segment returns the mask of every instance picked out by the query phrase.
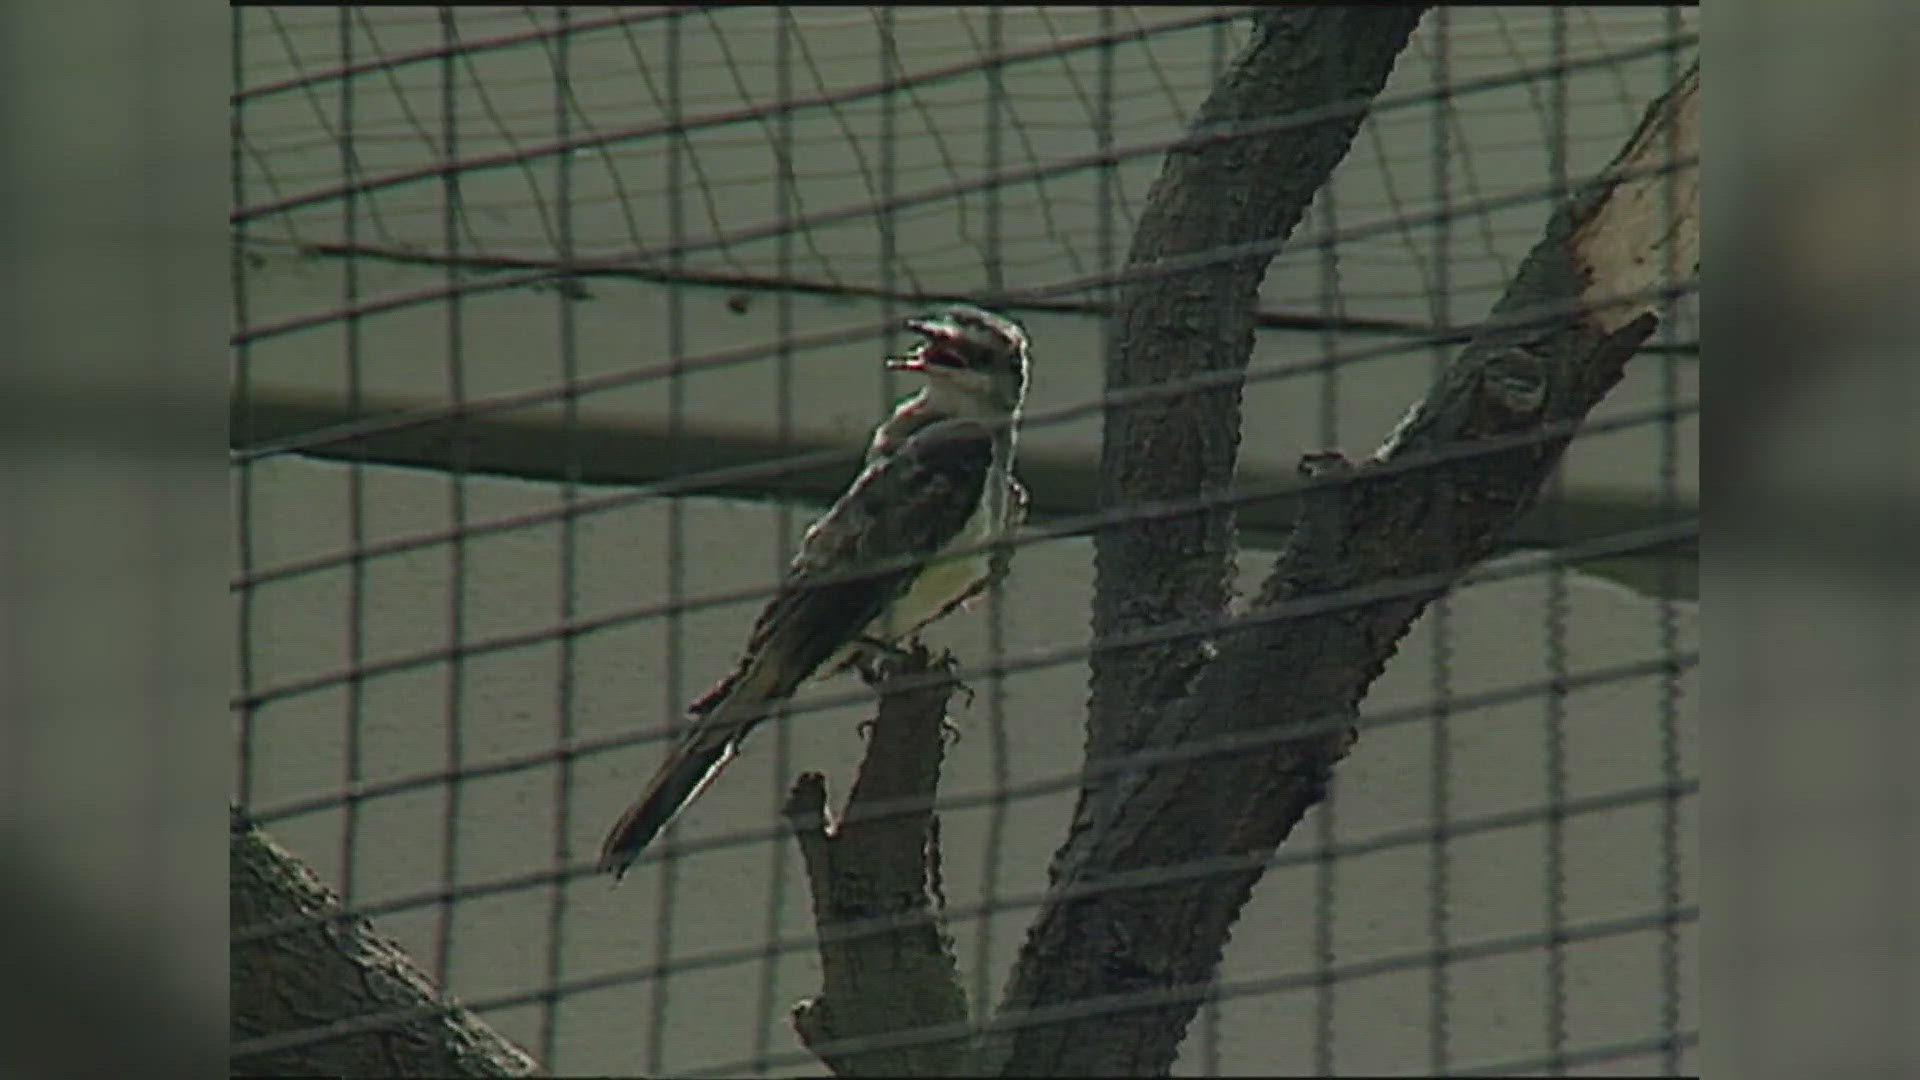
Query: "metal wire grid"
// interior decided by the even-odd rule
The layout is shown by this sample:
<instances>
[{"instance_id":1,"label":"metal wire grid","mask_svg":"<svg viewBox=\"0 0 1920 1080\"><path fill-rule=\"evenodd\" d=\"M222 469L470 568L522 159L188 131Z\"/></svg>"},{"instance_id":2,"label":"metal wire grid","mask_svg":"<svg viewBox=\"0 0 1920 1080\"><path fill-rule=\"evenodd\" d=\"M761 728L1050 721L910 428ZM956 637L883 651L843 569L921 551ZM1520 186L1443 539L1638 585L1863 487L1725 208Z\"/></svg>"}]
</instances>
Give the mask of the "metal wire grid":
<instances>
[{"instance_id":1,"label":"metal wire grid","mask_svg":"<svg viewBox=\"0 0 1920 1080\"><path fill-rule=\"evenodd\" d=\"M539 1055L556 1061L559 1002L597 987L646 980L653 988L645 1068L662 1070L670 974L757 961L763 1018L775 1013L772 962L813 942L782 935L770 913L763 944L697 955L673 955L677 856L745 844L769 844L775 894L791 888L781 830L756 829L669 848L659 865L655 959L650 968L585 979L564 976L565 884L586 870L568 844L575 760L671 734L657 728L586 740L571 727L579 638L614 625L663 618L669 654L661 715L675 718L682 702L680 616L704 606L766 596L768 587L689 596L678 501L669 499L667 600L590 620L576 613L576 528L600 510L693 488L712 478L665 463L662 482L614 496L581 497L577 474L564 477L560 510L473 521L458 452L447 462L451 528L373 544L364 531L360 464L350 461L347 549L289 565L255 565L248 470L297 449L346 449L371 431L545 403L563 408L555 438L573 439L580 397L611 387L665 379L674 431L684 420L679 384L687 371L771 359L781 438L790 436L793 349L801 342L869 342L894 324L797 335L790 301L807 288L863 289L890 302L972 291L1104 301L1118 278L1117 244L1151 169L1242 35L1232 14L1111 9L1038 12L1039 43L1007 48L1009 12L960 15L977 58L951 67L980 73L984 94L959 101L978 118L982 157L966 161L938 138L970 132L922 99L939 80L902 69L897 43L924 16L911 9L825 16L859 42L838 58L873 75L852 89L833 87L822 36L787 12L627 11L587 18L567 10L440 12L430 21L364 12L235 12L234 206L241 687L239 799L252 803L251 722L262 706L335 686L347 688L347 769L338 791L255 809L265 824L336 808L343 814L340 888L349 909L377 917L431 906L439 914L432 970L446 981L456 906L519 889L549 890L547 985L467 1002L481 1010L540 1003ZM1434 702L1362 717L1362 728L1421 721L1434 727L1433 821L1358 845L1335 844L1330 804L1321 811L1318 850L1282 850L1271 865L1316 864L1316 972L1217 984L1198 1028L1207 1071L1218 1068L1219 1001L1316 986L1315 1064L1333 1071L1334 985L1373 972L1418 965L1429 969L1429 1067L1448 1072L1448 966L1474 955L1540 950L1549 968L1548 1054L1510 1067L1562 1069L1657 1051L1671 1072L1694 1036L1681 1028L1678 926L1696 915L1679 876L1676 803L1696 790L1677 752L1678 674L1698 659L1681 645L1670 601L1663 601L1658 659L1575 674L1567 665L1562 567L1598 553L1639 551L1694 535L1678 509L1678 421L1693 414L1668 354L1662 406L1592 424L1588 433L1653 424L1666 434L1660 477L1668 524L1475 573L1473 581L1544 572L1553 584L1544 625L1553 677L1488 695L1450 691L1446 617L1434 618ZM1617 145L1621 130L1575 138L1566 122L1577 77L1663 56L1672 75L1690 38L1674 13L1657 39L1573 51L1568 28L1592 13L1554 11L1545 49L1524 53L1514 22L1498 15L1476 35L1443 12L1416 37L1438 91L1378 103L1363 136L1388 183L1384 204L1356 206L1325 191L1315 210L1320 360L1254 370L1250 382L1320 375L1323 437L1335 444L1340 371L1368 359L1446 349L1452 311L1478 307L1458 277L1476 262L1448 240L1452 221L1475 222L1490 289L1507 273L1492 222L1504 208L1539 209L1567 185L1571 147ZM463 383L462 305L484 292L566 276L580 268L647 269L663 280L768 279L782 283L778 341L706 356L687 355L683 291L669 290L665 363L587 377L580 369L574 296L556 291L558 385L474 398ZM1663 806L1663 906L1644 918L1568 922L1556 840L1549 840L1548 932L1456 946L1447 936L1449 841L1533 821L1557 835L1566 820L1652 800ZM261 341L330 325L343 329L344 396L351 412L361 402L365 318L416 303L444 305L447 368L445 404L263 444L244 425ZM1444 719L1462 710L1529 698L1544 701L1552 756L1547 803L1523 812L1458 819L1447 814ZM1552 183L1488 197L1455 200L1453 158L1465 159L1468 188L1481 191L1459 124L1474 88L1451 79L1446 63L1496 39L1511 54L1517 85L1543 89ZM1557 739L1564 696L1580 687L1652 675L1663 679L1661 783L1600 798L1568 797ZM1661 1033L1626 1045L1567 1047L1565 946L1647 927L1663 927ZM1331 945L1337 863L1360 852L1414 844L1431 849L1429 949L1340 966ZM458 791L477 778L553 767L558 811L551 868L478 884L456 879ZM562 529L557 622L537 633L473 640L463 627L466 541L551 521ZM560 644L552 748L470 761L458 712L466 660L544 640ZM351 630L343 670L261 687L252 674L252 595L261 585L345 567ZM360 804L424 789L448 798L437 888L362 904L351 876ZM441 546L450 552L449 644L370 662L360 629L368 560ZM445 769L367 782L358 741L368 680L438 665L447 677ZM277 245L342 254L339 305L256 325L248 302L251 254ZM1017 65L1058 64L1094 135L1092 152L1044 161L1007 74ZM728 231L718 194L751 184L699 163L718 143L705 132L753 123L774 164L766 225ZM1385 347L1357 348L1341 339L1337 315L1412 297L1429 306L1426 333ZM544 52L551 74L518 89L547 95L544 115L502 107L490 96L514 85L475 66L477 56L531 47ZM362 260L427 251L445 286L363 300ZM990 732L1002 733L1005 675L1084 658L1085 646L1003 657L996 604L993 656L968 668L989 684ZM848 152L854 164L803 171L795 81L804 68L833 127L817 144ZM606 115L629 101L584 105L585 88L630 83L638 73L661 120L653 137L608 129ZM670 207L664 245L623 212L625 241L581 241L579 217L598 202L625 209L654 200ZM1076 786L1078 774L1010 784L1002 744L995 744L992 794L945 797L945 811L987 804L998 815L1015 801ZM1058 258L1028 255L1001 223L1029 186ZM1428 235L1420 289L1405 294L1364 290L1368 266L1417 252ZM1032 909L1039 895L997 895L997 845L989 844L984 903L948 911L954 921ZM291 119L264 133L246 120L262 99L297 94L313 105L314 140ZM952 204L959 237L903 251L915 208ZM810 214L802 195L821 178L859 180L868 202ZM704 32L725 55L726 80L692 85L683 50ZM1156 43L1193 31L1209 35L1209 64L1196 72L1155 54ZM761 1022L751 1056L713 1069L763 1071L812 1061L774 1049ZM583 77L582 56L612 40L633 58L622 74ZM242 59L277 42L295 74L260 85ZM725 40L758 31L774 35L770 70L749 68ZM875 219L879 251L824 245L836 224ZM1433 195L1422 204L1395 194L1394 164L1430 167ZM903 163L903 114L920 117L938 163ZM491 188L482 206L467 191L475 174L507 170L526 181L524 199ZM400 119L366 120L364 84L383 79ZM333 170L303 175L278 163L322 148L335 152ZM414 156L388 172L368 167L366 151L387 141ZM404 56L382 51L382 37L404 30L438 36ZM1393 581L1360 596L1318 598L1335 606L1428 587ZM535 269L480 277L476 255L518 260ZM1074 202L1056 188L1079 180L1093 214L1062 223ZM989 936L975 950L975 997L986 1003ZM1028 418L1034 426L1100 410L1097 400ZM437 136L414 105L423 92L438 97ZM1112 516L1036 529L1040 543ZM1421 124L1427 147L1393 138L1394 124ZM819 462L809 454L757 466L768 474ZM784 726L766 746L789 772ZM980 278L953 289L955 256ZM760 105L749 82L770 73L775 85ZM606 187L592 188L581 167L591 154ZM924 174L945 183L902 193L904 182ZM793 531L784 510L777 543L782 561ZM1174 756L1231 752L1239 746L1192 746ZM1639 108L1616 83L1625 126ZM849 118L855 104L873 112L871 131ZM1213 501L1252 500L1274 493L1243 489ZM848 692L794 710L862 700ZM1117 119L1130 102L1161 110ZM432 216L438 235L407 233ZM1174 868L1169 875L1219 872L1211 866ZM515 231L531 210L539 232ZM410 183L436 181L437 199Z\"/></svg>"},{"instance_id":2,"label":"metal wire grid","mask_svg":"<svg viewBox=\"0 0 1920 1080\"><path fill-rule=\"evenodd\" d=\"M1238 21L1188 11L1121 9L1132 22L1152 11L1156 25L1100 29L1092 9L1069 11L1081 34L900 75L876 71L871 39L855 42L865 61L832 67L803 48L809 33L791 35L818 92L780 101L778 64L748 65L723 43L743 33L745 14L701 12L680 36L709 41L733 94L669 96L659 85L666 13L626 12L576 31L578 53L598 48L598 79L570 78L569 107L581 129L557 143L553 111L526 86L527 108L488 106L510 80L492 78L478 65L550 27L498 38L510 44L459 53L465 173L490 182L485 235L470 214L466 257L491 266L552 262L552 193L531 165L569 147L594 167L574 170L575 211L620 210L578 246L576 271L610 265L632 272L661 266L668 254L635 223L632 206L663 203L683 209L682 273L819 288L873 287L886 267L917 295L978 288L968 268L987 262L1076 280L1099 274L1099 235L1111 225L1127 226L1152 174L1212 79L1209 69L1154 58L1154 42L1216 32L1231 49L1243 36ZM416 258L436 245L405 223L419 220L437 231L442 209L420 182L439 175L438 150L412 102L431 91L403 61L445 49L417 49L357 75L381 81L383 115L357 121L355 145L393 166L344 184L332 155L337 123L304 64L282 65L303 74L242 91L238 101L254 116L242 138L249 167L263 189L238 214L260 222L249 242L301 250L338 243L336 206L346 186L365 196L366 216L380 237L367 254ZM1500 287L1508 269L1491 250L1496 239L1530 242L1538 215L1500 215L1500 207L1403 198L1389 192L1385 200L1352 201L1353 217L1417 226L1422 212L1477 221L1484 250L1453 254L1460 288L1475 295ZM1597 76L1573 80L1569 108L1619 107L1626 126L1639 105L1609 77L1658 37L1618 44L1596 29L1562 63L1563 71ZM1428 167L1424 118L1413 108L1382 108L1371 121L1365 166L1387 178ZM794 147L809 157L794 173L796 216L789 229L767 219L765 191L776 174L764 127L778 116L799 121ZM1530 87L1547 80L1540 55L1528 55L1509 15L1496 12L1473 39L1503 66L1490 82ZM931 232L889 258L845 227L882 213L903 224L930 209L959 218L958 236ZM1031 207L1047 228L1033 236L1002 236L990 257L976 232L986 193ZM1397 229L1343 238L1350 264L1391 266L1427 257ZM1118 60L1124 47L1138 47L1147 59L1130 70L1160 73L1120 79L1110 100L1088 92L1102 55ZM1360 282L1352 301L1424 309L1433 287L1424 279L1416 287L1376 292ZM1507 145L1471 143L1467 169L1492 168L1539 149L1537 140ZM1099 127L1100 100L1107 100L1114 131L1165 133L1156 140L1119 139L1114 161L1085 136ZM672 201L649 164L670 151L682 154L692 182ZM806 194L854 181L862 198L844 210L811 210ZM807 250L788 279L778 279L772 246L796 229ZM861 146L923 149L878 175ZM1098 175L1111 169L1125 178L1111 194L1121 220L1099 213ZM1616 128L1577 141L1592 156L1610 153ZM905 112L917 123L890 141L878 127ZM298 49L284 13L268 10L286 51ZM981 168L996 139L1009 160L1001 170ZM627 89L597 100L580 89L598 81ZM378 47L384 36L358 17L363 47ZM1033 115L1061 94L1082 108ZM960 22L967 34L986 34L992 19ZM991 97L994 73L1021 82ZM711 104L678 124L669 113ZM1005 127L985 122L997 99ZM856 242L838 248L822 246L841 234ZM630 96L634 82L649 88L644 99ZM1529 108L1517 102L1477 110ZM1538 197L1515 203L1538 211ZM883 181L905 195L886 197ZM938 90L953 100L927 101Z\"/></svg>"}]
</instances>

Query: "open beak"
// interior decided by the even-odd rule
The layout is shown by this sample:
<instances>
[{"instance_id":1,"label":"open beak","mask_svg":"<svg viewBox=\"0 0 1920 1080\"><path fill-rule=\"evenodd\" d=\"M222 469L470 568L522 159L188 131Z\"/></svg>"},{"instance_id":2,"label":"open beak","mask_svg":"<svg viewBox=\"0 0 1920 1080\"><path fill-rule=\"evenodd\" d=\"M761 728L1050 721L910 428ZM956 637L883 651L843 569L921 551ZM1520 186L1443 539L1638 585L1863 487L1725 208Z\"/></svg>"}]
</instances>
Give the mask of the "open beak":
<instances>
[{"instance_id":1,"label":"open beak","mask_svg":"<svg viewBox=\"0 0 1920 1080\"><path fill-rule=\"evenodd\" d=\"M926 338L907 356L889 359L886 364L889 369L926 373L932 370L961 368L965 366L953 350L943 347L943 343L959 338L959 328L944 320L936 318L915 317L904 320L904 327Z\"/></svg>"}]
</instances>

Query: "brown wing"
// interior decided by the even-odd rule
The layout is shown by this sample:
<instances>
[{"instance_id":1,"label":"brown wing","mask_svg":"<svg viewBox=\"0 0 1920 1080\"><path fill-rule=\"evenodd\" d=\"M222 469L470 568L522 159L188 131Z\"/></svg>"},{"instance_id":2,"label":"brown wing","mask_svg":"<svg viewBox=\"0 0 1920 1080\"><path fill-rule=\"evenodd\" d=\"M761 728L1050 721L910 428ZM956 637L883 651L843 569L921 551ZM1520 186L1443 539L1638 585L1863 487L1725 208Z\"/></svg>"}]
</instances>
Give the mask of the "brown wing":
<instances>
[{"instance_id":1,"label":"brown wing","mask_svg":"<svg viewBox=\"0 0 1920 1080\"><path fill-rule=\"evenodd\" d=\"M779 697L788 695L837 649L856 636L906 590L923 566L962 530L978 505L993 457L990 429L976 422L956 419L933 424L914 435L893 455L870 464L828 512L808 530L780 592L756 620L742 663L730 679L742 677L757 656L778 660L780 672L768 685ZM729 691L725 679L701 701L708 704Z\"/></svg>"},{"instance_id":2,"label":"brown wing","mask_svg":"<svg viewBox=\"0 0 1920 1080\"><path fill-rule=\"evenodd\" d=\"M921 567L961 531L977 506L992 464L992 437L988 428L974 421L950 420L927 427L908 440L897 453L871 463L827 513L809 529L778 594L759 615L737 668L689 709L697 718L637 801L616 824L604 844L601 865L619 875L666 823L712 781L750 730L842 646L855 637L907 588Z\"/></svg>"}]
</instances>

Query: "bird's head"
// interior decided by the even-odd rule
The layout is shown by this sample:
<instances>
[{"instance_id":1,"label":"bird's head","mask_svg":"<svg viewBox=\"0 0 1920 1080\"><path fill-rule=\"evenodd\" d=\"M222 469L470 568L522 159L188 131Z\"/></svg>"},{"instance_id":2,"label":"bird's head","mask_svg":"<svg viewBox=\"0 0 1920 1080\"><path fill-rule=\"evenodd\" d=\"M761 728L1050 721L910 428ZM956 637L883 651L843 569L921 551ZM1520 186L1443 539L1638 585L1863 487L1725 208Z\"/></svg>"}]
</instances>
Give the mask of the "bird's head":
<instances>
[{"instance_id":1,"label":"bird's head","mask_svg":"<svg viewBox=\"0 0 1920 1080\"><path fill-rule=\"evenodd\" d=\"M1012 320L969 304L952 304L906 321L905 326L922 337L906 356L888 361L889 368L918 372L928 377L928 399L947 411L959 415L1007 416L1019 410L1028 380L1029 344L1024 328Z\"/></svg>"}]
</instances>

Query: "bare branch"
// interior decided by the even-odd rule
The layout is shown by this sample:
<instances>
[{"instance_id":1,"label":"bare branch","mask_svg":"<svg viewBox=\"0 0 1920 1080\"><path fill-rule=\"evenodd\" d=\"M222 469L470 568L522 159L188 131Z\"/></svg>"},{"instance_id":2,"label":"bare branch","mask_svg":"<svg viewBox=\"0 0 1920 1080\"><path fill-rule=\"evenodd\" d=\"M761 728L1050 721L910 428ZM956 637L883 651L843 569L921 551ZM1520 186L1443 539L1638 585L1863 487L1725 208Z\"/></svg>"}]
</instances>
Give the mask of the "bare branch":
<instances>
[{"instance_id":1,"label":"bare branch","mask_svg":"<svg viewBox=\"0 0 1920 1080\"><path fill-rule=\"evenodd\" d=\"M1416 616L1443 588L1358 607L1251 625L1218 638L1219 657L1194 675L1191 694L1141 715L1139 745L1155 748L1216 740L1250 730L1297 727L1302 734L1261 752L1224 754L1123 774L1111 793L1112 809L1069 846L1056 864L1055 891L1029 936L995 1026L995 1062L1012 1074L1165 1073L1265 860L1213 876L1141 888L1086 891L1115 874L1224 856L1270 854L1323 792L1332 768L1353 743L1348 719ZM1444 583L1484 557L1535 496L1582 420L1619 378L1628 359L1653 330L1668 290L1698 268L1697 132L1698 64L1655 104L1613 165L1557 212L1483 328L1370 461L1355 468L1327 455L1302 463L1310 477L1351 475L1348 483L1316 487L1254 605L1258 608L1362 584L1428 576ZM1420 453L1500 441L1528 431L1556 435L1469 458L1450 455L1419 469L1384 469L1381 464ZM1025 1021L1034 1013L1132 993L1149 1004L1078 1010L1062 1020Z\"/></svg>"},{"instance_id":2,"label":"bare branch","mask_svg":"<svg viewBox=\"0 0 1920 1080\"><path fill-rule=\"evenodd\" d=\"M235 1076L337 1075L500 1077L538 1075L534 1060L470 1012L445 999L395 943L373 932L364 919L339 919L340 900L301 863L234 811L230 823L230 919L234 931L299 915L312 920L309 927L237 945L230 960L233 1056L230 1069ZM356 1018L411 1013L412 1019L366 1026L355 1025ZM313 1040L307 1033L335 1025L340 1033Z\"/></svg>"},{"instance_id":3,"label":"bare branch","mask_svg":"<svg viewBox=\"0 0 1920 1080\"><path fill-rule=\"evenodd\" d=\"M943 1025L962 1032L969 1015L951 944L940 919L938 819L931 810L945 753L946 704L959 683L951 677L952 657L935 658L918 646L911 655L891 664L881 682L882 699L844 816L837 824L829 820L824 779L819 773L803 773L794 784L785 811L801 851L813 899L825 985L820 995L795 1005L792 1018L799 1038L839 1076L950 1075L960 1072L970 1045L964 1036L917 1044L859 1048L874 1036Z\"/></svg>"},{"instance_id":4,"label":"bare branch","mask_svg":"<svg viewBox=\"0 0 1920 1080\"><path fill-rule=\"evenodd\" d=\"M1170 152L1143 214L1128 261L1132 269L1251 241L1286 237L1345 153L1366 112L1355 108L1327 120L1252 137L1197 141ZM1193 122L1194 131L1375 98L1426 5L1275 8L1256 15L1253 40L1219 82ZM1246 368L1253 341L1258 287L1274 252L1134 279L1119 298L1107 368L1108 392ZM1105 528L1095 534L1094 636L1103 639L1170 622L1213 617L1225 612L1233 571L1233 511L1219 508L1171 518L1140 520ZM1240 429L1240 384L1237 378L1220 387L1108 408L1104 422L1100 504L1104 508L1199 495L1227 487L1234 476ZM1210 654L1203 640L1192 639L1095 654L1087 725L1089 758L1113 758L1141 745L1141 721L1158 704L1181 693ZM1074 828L1081 831L1099 810L1098 790L1084 791Z\"/></svg>"}]
</instances>

